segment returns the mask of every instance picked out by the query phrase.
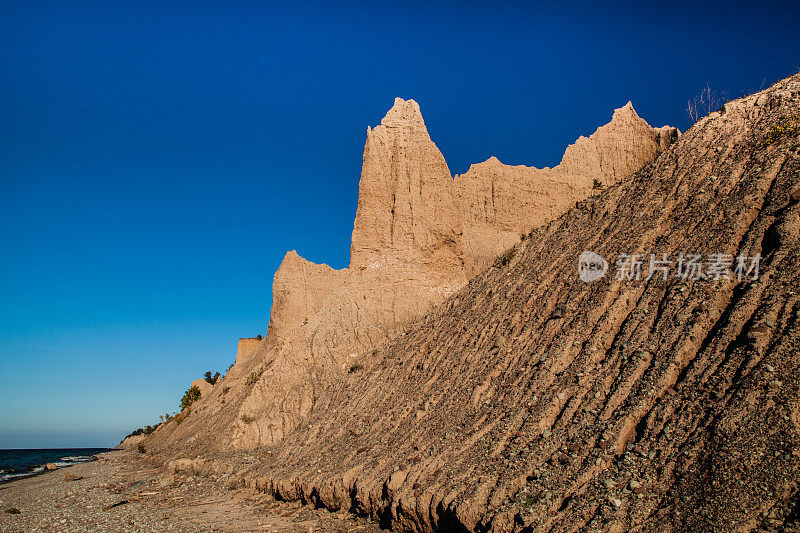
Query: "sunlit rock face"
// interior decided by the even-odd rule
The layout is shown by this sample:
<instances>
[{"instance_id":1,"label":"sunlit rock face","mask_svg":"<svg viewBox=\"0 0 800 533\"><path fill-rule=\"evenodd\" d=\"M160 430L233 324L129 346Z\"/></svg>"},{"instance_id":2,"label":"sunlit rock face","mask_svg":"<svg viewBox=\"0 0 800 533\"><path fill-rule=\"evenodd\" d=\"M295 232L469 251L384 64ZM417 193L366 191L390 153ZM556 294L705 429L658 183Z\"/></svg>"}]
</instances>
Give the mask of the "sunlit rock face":
<instances>
[{"instance_id":1,"label":"sunlit rock face","mask_svg":"<svg viewBox=\"0 0 800 533\"><path fill-rule=\"evenodd\" d=\"M443 156L429 136L417 102L398 98L379 125L367 130L349 267L340 270L308 261L292 250L287 253L274 277L272 307L267 335L263 340L247 339L239 347L235 365L214 389L206 392L180 426L164 427L157 434L165 440L181 440L196 447L243 448L278 443L316 409L325 409L328 387L361 365L360 361L465 285L467 281L520 239L520 235L560 215L576 202L592 194L595 179L606 185L617 182L653 160L677 133L673 129L654 130L628 105L616 111L611 122L568 148L561 164L552 169L505 165L495 158L472 166L466 174L453 178Z\"/></svg>"}]
</instances>

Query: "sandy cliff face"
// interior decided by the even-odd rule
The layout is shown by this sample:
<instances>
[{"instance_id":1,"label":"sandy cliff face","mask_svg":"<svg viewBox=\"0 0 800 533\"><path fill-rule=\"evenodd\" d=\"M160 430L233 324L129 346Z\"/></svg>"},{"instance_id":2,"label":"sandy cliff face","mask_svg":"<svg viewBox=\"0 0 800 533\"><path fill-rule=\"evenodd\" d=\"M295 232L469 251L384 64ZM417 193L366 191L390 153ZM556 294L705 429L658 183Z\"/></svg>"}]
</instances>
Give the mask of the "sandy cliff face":
<instances>
[{"instance_id":1,"label":"sandy cliff face","mask_svg":"<svg viewBox=\"0 0 800 533\"><path fill-rule=\"evenodd\" d=\"M627 177L642 167L642 161L652 160L677 137L677 130L669 127L652 128L642 119L636 113L630 101L624 107L615 110L610 123L601 127L589 138L581 137L572 145L567 148L561 162L555 169L567 175L601 179L604 185L611 185ZM591 186L591 179L587 185L585 178L581 184Z\"/></svg>"},{"instance_id":2,"label":"sandy cliff face","mask_svg":"<svg viewBox=\"0 0 800 533\"><path fill-rule=\"evenodd\" d=\"M465 284L460 219L453 182L443 157L429 137L417 103L398 99L379 126L368 131L351 250L351 263L348 269L336 270L312 263L290 251L275 276L273 306L265 349L263 372L243 404L230 441L238 448L279 441L311 411L328 383L358 364L359 358L392 337L402 327Z\"/></svg>"},{"instance_id":3,"label":"sandy cliff face","mask_svg":"<svg viewBox=\"0 0 800 533\"><path fill-rule=\"evenodd\" d=\"M352 238L350 268L357 269L399 263L418 263L440 270L459 271L463 263L461 244L461 221L452 177L443 156L429 136L417 103L398 98L379 126L368 131L363 160L357 211Z\"/></svg>"},{"instance_id":4,"label":"sandy cliff face","mask_svg":"<svg viewBox=\"0 0 800 533\"><path fill-rule=\"evenodd\" d=\"M190 461L187 470L222 476L226 482L327 508L367 514L396 531L530 532L535 531L797 531L800 527L800 239L800 73L754 95L725 104L724 110L700 120L654 163L535 230L507 256L509 261L492 266L380 349L359 359L364 368L330 383L323 408L315 409L302 425L262 455ZM579 278L578 261L584 250L593 250L611 262L607 275L588 284ZM634 252L645 258L641 277L617 276L615 260ZM678 276L680 254L701 254L701 275ZM647 277L650 253L673 260L667 276ZM753 257L760 256L759 272L736 271L739 255L750 269Z\"/></svg>"},{"instance_id":5,"label":"sandy cliff face","mask_svg":"<svg viewBox=\"0 0 800 533\"><path fill-rule=\"evenodd\" d=\"M288 340L296 329L308 323L320 309L331 293L341 286L346 277L346 271L333 269L326 265L318 265L302 258L293 250L286 254L274 277L273 286L273 300L268 329L271 339L277 346Z\"/></svg>"},{"instance_id":6,"label":"sandy cliff face","mask_svg":"<svg viewBox=\"0 0 800 533\"><path fill-rule=\"evenodd\" d=\"M235 364L243 364L245 360L254 354L262 339L250 338L240 338L237 345L237 351L235 359Z\"/></svg>"},{"instance_id":7,"label":"sandy cliff face","mask_svg":"<svg viewBox=\"0 0 800 533\"><path fill-rule=\"evenodd\" d=\"M559 216L576 202L596 192L593 188L596 179L604 187L624 179L656 158L680 134L675 128L665 127L654 129L638 116L630 103L614 111L611 122L601 127L589 137L581 137L567 148L560 164L553 168L540 169L521 165L505 165L494 157L472 166L465 174L455 177L464 233L463 240L469 272L473 275L484 269L501 253L518 242L521 235Z\"/></svg>"},{"instance_id":8,"label":"sandy cliff face","mask_svg":"<svg viewBox=\"0 0 800 533\"><path fill-rule=\"evenodd\" d=\"M135 447L140 443L145 440L145 435L132 435L123 439L114 449L131 449Z\"/></svg>"},{"instance_id":9,"label":"sandy cliff face","mask_svg":"<svg viewBox=\"0 0 800 533\"><path fill-rule=\"evenodd\" d=\"M277 443L304 421L314 409L325 409L330 385L362 366L360 362L466 284L467 280L504 250L518 242L520 233L551 219L591 193L591 182L598 177L611 183L650 163L677 131L669 128L663 136L640 119L629 105L615 113L611 123L566 150L564 162L553 170L506 166L495 159L475 166L454 180L441 153L430 138L416 101L397 99L380 124L367 132L349 268L339 270L309 262L293 251L287 254L274 277L272 310L267 337L245 358L240 358L220 385L201 399L181 425L159 428L155 441L181 442L190 447L243 448ZM593 158L591 163L581 164L581 157Z\"/></svg>"},{"instance_id":10,"label":"sandy cliff face","mask_svg":"<svg viewBox=\"0 0 800 533\"><path fill-rule=\"evenodd\" d=\"M204 379L197 379L192 381L190 387L196 387L200 392L201 396L207 396L212 390L213 386Z\"/></svg>"}]
</instances>

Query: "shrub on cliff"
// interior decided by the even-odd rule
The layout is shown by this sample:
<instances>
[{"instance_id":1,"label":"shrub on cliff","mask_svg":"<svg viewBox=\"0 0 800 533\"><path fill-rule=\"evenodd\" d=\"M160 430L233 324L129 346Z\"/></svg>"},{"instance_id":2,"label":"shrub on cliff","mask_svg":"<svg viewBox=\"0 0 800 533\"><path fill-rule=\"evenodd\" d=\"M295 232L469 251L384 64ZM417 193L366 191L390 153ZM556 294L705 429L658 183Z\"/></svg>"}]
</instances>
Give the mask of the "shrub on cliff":
<instances>
[{"instance_id":1,"label":"shrub on cliff","mask_svg":"<svg viewBox=\"0 0 800 533\"><path fill-rule=\"evenodd\" d=\"M161 424L160 423L153 425L148 425L142 428L137 429L128 434L125 438L132 437L130 436L148 435L155 431Z\"/></svg>"},{"instance_id":2,"label":"shrub on cliff","mask_svg":"<svg viewBox=\"0 0 800 533\"><path fill-rule=\"evenodd\" d=\"M183 410L191 405L195 402L200 399L201 395L201 391L197 386L193 385L185 392L181 400L180 405L180 409Z\"/></svg>"},{"instance_id":3,"label":"shrub on cliff","mask_svg":"<svg viewBox=\"0 0 800 533\"><path fill-rule=\"evenodd\" d=\"M220 377L220 373L218 372L212 375L212 371L209 371L205 372L204 377L205 381L214 386Z\"/></svg>"},{"instance_id":4,"label":"shrub on cliff","mask_svg":"<svg viewBox=\"0 0 800 533\"><path fill-rule=\"evenodd\" d=\"M513 258L516 252L516 248L512 248L497 258L494 265L495 267L500 268L505 267Z\"/></svg>"},{"instance_id":5,"label":"shrub on cliff","mask_svg":"<svg viewBox=\"0 0 800 533\"><path fill-rule=\"evenodd\" d=\"M176 416L172 417L176 424L180 424L191 412L191 409L187 409Z\"/></svg>"},{"instance_id":6,"label":"shrub on cliff","mask_svg":"<svg viewBox=\"0 0 800 533\"><path fill-rule=\"evenodd\" d=\"M719 109L725 104L726 96L725 92L719 92L712 89L708 83L700 92L700 93L687 103L687 112L692 123L694 123L711 113Z\"/></svg>"},{"instance_id":7,"label":"shrub on cliff","mask_svg":"<svg viewBox=\"0 0 800 533\"><path fill-rule=\"evenodd\" d=\"M246 387L254 384L260 379L262 375L264 370L260 369L259 371L255 371L250 374L247 379L245 383Z\"/></svg>"}]
</instances>

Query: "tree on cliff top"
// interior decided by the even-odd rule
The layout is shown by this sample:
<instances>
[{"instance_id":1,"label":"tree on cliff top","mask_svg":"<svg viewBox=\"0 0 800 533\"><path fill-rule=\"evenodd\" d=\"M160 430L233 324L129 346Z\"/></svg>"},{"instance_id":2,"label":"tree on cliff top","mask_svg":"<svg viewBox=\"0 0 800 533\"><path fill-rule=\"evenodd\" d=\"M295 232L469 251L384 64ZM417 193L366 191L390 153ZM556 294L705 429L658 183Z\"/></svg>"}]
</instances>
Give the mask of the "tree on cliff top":
<instances>
[{"instance_id":1,"label":"tree on cliff top","mask_svg":"<svg viewBox=\"0 0 800 533\"><path fill-rule=\"evenodd\" d=\"M182 410L190 406L195 402L200 399L201 395L200 389L196 386L192 385L184 394L181 400L180 405L180 409Z\"/></svg>"}]
</instances>

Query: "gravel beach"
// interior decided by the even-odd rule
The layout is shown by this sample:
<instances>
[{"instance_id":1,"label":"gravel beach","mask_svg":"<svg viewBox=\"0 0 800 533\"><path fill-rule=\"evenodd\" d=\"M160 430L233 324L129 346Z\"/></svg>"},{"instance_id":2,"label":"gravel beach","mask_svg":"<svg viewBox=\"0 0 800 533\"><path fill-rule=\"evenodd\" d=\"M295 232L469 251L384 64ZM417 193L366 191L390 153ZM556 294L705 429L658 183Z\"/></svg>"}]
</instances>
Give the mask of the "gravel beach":
<instances>
[{"instance_id":1,"label":"gravel beach","mask_svg":"<svg viewBox=\"0 0 800 533\"><path fill-rule=\"evenodd\" d=\"M251 532L375 532L380 531L376 525L346 514L338 515L296 504L278 502L270 497L245 491L230 491L205 478L193 477L178 477L164 473L143 461L135 452L115 451L101 455L98 461L68 467L0 485L0 531L17 533L46 532Z\"/></svg>"}]
</instances>

